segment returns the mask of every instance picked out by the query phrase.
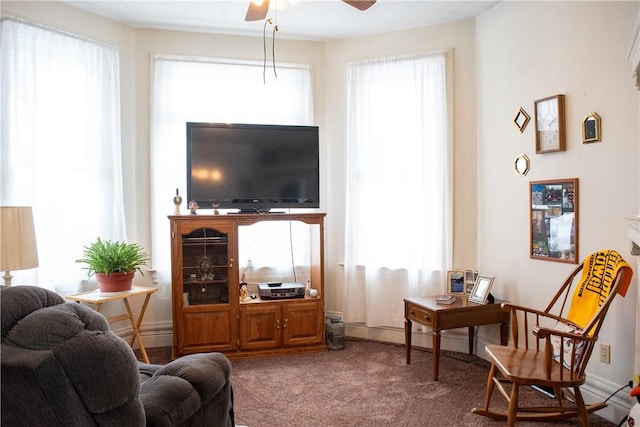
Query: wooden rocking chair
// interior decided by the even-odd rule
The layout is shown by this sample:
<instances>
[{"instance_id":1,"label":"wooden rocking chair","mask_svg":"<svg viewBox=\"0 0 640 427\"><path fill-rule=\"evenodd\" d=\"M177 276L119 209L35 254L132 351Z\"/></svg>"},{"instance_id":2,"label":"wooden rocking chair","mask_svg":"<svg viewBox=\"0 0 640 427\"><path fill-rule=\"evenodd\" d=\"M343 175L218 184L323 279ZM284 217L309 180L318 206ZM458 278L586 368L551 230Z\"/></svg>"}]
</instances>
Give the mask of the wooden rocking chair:
<instances>
[{"instance_id":1,"label":"wooden rocking chair","mask_svg":"<svg viewBox=\"0 0 640 427\"><path fill-rule=\"evenodd\" d=\"M570 274L544 311L503 303L503 310L510 311L512 340L509 346L489 345L484 348L491 364L484 407L472 409L473 413L499 420L507 420L508 427L521 420L534 421L538 420L555 421L578 417L583 426L589 426L588 414L608 406L604 402L586 405L579 387L586 382L585 368L597 341L599 332L606 314L616 294L625 295L634 272L617 251L605 250L591 254ZM549 406L520 406L518 399L520 385L544 387L555 391L555 401ZM497 411L489 408L494 388L508 401L508 411ZM572 295L569 309L564 313L570 295ZM580 280L576 280L579 271L583 272ZM564 397L575 403L567 402Z\"/></svg>"}]
</instances>

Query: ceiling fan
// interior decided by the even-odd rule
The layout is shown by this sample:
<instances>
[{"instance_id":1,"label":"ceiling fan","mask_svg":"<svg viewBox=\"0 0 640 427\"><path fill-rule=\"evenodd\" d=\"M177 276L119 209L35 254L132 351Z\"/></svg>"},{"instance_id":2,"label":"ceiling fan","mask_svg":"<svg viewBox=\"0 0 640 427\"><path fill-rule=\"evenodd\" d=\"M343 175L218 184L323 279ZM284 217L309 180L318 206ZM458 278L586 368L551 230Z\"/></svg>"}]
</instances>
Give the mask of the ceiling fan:
<instances>
[{"instance_id":1,"label":"ceiling fan","mask_svg":"<svg viewBox=\"0 0 640 427\"><path fill-rule=\"evenodd\" d=\"M261 0L263 1L259 4L253 1L250 1L246 16L245 17L245 21L256 21L261 20L266 18L267 13L269 9L270 0ZM366 10L372 6L377 0L341 0L345 3L362 11Z\"/></svg>"}]
</instances>

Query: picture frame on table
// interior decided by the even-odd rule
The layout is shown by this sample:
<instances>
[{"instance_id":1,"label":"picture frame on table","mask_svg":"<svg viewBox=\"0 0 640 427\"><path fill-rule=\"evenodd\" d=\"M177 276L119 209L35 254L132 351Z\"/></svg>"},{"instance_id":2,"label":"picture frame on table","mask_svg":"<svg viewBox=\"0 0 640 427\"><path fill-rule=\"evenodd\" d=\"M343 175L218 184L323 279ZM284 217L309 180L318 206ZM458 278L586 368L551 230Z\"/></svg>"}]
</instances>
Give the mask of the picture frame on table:
<instances>
[{"instance_id":1,"label":"picture frame on table","mask_svg":"<svg viewBox=\"0 0 640 427\"><path fill-rule=\"evenodd\" d=\"M495 277L483 274L479 274L477 278L473 288L469 296L468 300L475 303L485 305L488 299L491 288Z\"/></svg>"},{"instance_id":2,"label":"picture frame on table","mask_svg":"<svg viewBox=\"0 0 640 427\"><path fill-rule=\"evenodd\" d=\"M465 273L465 292L466 294L470 294L475 284L478 275L478 271L470 270L466 270Z\"/></svg>"},{"instance_id":3,"label":"picture frame on table","mask_svg":"<svg viewBox=\"0 0 640 427\"><path fill-rule=\"evenodd\" d=\"M463 295L466 293L465 280L465 270L452 270L447 272L447 295Z\"/></svg>"},{"instance_id":4,"label":"picture frame on table","mask_svg":"<svg viewBox=\"0 0 640 427\"><path fill-rule=\"evenodd\" d=\"M559 94L534 101L534 114L536 147L536 153L540 154L553 152L566 151L565 108L565 100L564 95Z\"/></svg>"}]
</instances>

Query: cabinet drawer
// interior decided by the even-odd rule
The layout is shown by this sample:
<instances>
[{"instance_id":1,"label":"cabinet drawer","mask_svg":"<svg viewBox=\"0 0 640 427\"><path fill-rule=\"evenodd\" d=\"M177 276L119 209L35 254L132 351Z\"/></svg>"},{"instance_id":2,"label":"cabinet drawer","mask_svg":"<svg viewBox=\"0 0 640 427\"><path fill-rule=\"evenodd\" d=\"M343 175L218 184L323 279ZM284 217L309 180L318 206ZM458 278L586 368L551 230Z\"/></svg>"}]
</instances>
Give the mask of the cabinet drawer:
<instances>
[{"instance_id":1,"label":"cabinet drawer","mask_svg":"<svg viewBox=\"0 0 640 427\"><path fill-rule=\"evenodd\" d=\"M407 305L407 318L412 321L414 321L420 324L428 326L433 326L432 318L432 314L428 311L423 308L417 306L411 305Z\"/></svg>"}]
</instances>

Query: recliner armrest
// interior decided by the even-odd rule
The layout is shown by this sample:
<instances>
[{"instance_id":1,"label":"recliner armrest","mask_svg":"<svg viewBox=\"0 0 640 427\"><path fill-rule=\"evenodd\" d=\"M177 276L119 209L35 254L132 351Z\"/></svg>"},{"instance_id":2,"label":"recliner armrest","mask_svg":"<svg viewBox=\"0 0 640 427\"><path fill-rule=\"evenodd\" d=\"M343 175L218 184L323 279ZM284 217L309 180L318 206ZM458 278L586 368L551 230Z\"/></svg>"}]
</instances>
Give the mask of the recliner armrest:
<instances>
[{"instance_id":1,"label":"recliner armrest","mask_svg":"<svg viewBox=\"0 0 640 427\"><path fill-rule=\"evenodd\" d=\"M231 373L231 364L227 358L221 353L199 353L181 357L163 366L157 370L154 376L164 375L180 377L190 382L198 392L204 403L211 397L218 393L225 385L228 381Z\"/></svg>"},{"instance_id":2,"label":"recliner armrest","mask_svg":"<svg viewBox=\"0 0 640 427\"><path fill-rule=\"evenodd\" d=\"M202 353L184 356L162 366L139 363L141 378L152 376L142 382L140 397L144 405L147 421L147 426L172 426L192 423L194 414L220 413L224 415L228 414L232 421L231 387L229 378L231 373L231 363L222 353ZM215 425L226 425L215 421ZM208 408L209 404L217 408Z\"/></svg>"}]
</instances>

